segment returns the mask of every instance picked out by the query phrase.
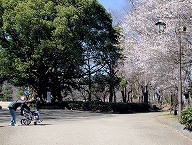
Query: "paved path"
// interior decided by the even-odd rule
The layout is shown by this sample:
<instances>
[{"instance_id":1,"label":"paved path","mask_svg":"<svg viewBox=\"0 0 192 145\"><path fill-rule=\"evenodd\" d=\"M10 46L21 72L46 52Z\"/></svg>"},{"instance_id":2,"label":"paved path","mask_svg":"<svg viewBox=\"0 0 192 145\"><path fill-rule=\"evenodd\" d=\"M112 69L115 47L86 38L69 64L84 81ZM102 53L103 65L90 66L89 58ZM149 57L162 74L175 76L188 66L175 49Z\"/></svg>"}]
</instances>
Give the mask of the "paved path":
<instances>
[{"instance_id":1,"label":"paved path","mask_svg":"<svg viewBox=\"0 0 192 145\"><path fill-rule=\"evenodd\" d=\"M174 128L159 122L156 118L160 113L150 113L128 114L105 114L85 112L78 111L62 110L41 110L41 116L44 121L41 123L35 126L32 123L28 126L17 126L13 127L8 125L10 117L7 110L0 110L0 145L14 145L18 144L31 145L37 144L44 145L192 145L192 138L186 136ZM18 115L17 118L18 122L21 117Z\"/></svg>"}]
</instances>

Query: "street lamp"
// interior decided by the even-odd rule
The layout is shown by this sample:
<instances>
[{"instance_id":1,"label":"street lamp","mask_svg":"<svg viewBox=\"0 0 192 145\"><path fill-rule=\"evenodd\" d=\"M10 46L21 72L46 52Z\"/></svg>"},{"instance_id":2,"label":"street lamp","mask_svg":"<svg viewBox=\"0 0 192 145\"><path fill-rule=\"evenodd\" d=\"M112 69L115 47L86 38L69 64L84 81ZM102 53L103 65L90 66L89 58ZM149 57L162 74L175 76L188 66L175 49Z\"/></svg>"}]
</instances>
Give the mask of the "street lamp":
<instances>
[{"instance_id":1,"label":"street lamp","mask_svg":"<svg viewBox=\"0 0 192 145\"><path fill-rule=\"evenodd\" d=\"M180 122L181 117L182 105L182 86L181 71L181 31L184 31L182 32L186 31L186 27L185 26L181 28L183 29L181 30L179 30L179 40L178 55L179 60L178 69L178 119ZM164 32L164 30L166 27L166 23L165 23L161 20L159 20L155 25L157 26L159 33Z\"/></svg>"},{"instance_id":2,"label":"street lamp","mask_svg":"<svg viewBox=\"0 0 192 145\"><path fill-rule=\"evenodd\" d=\"M166 23L163 22L163 20L159 20L155 25L157 26L158 30L159 33L164 32L164 30L166 27Z\"/></svg>"}]
</instances>

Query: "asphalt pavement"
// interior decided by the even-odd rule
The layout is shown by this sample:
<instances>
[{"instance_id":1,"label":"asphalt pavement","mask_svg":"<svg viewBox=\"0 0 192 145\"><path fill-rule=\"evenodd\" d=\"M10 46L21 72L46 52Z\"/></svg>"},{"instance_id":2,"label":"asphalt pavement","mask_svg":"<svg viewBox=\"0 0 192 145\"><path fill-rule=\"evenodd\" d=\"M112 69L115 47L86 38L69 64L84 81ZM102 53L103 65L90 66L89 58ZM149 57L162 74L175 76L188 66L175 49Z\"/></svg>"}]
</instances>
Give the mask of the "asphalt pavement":
<instances>
[{"instance_id":1,"label":"asphalt pavement","mask_svg":"<svg viewBox=\"0 0 192 145\"><path fill-rule=\"evenodd\" d=\"M0 110L0 145L14 145L19 144L32 145L36 144L47 145L192 145L192 137L191 133L183 129L184 127L178 123L175 118L165 113L157 112L149 113L127 114L111 114L95 113L87 111L63 110L41 110L41 119L43 119L43 122L37 124L36 127L32 122L29 126L22 125L11 127L13 126L9 126L10 115L7 109ZM19 109L17 112L17 124L20 124L20 119L23 117L19 115Z\"/></svg>"}]
</instances>

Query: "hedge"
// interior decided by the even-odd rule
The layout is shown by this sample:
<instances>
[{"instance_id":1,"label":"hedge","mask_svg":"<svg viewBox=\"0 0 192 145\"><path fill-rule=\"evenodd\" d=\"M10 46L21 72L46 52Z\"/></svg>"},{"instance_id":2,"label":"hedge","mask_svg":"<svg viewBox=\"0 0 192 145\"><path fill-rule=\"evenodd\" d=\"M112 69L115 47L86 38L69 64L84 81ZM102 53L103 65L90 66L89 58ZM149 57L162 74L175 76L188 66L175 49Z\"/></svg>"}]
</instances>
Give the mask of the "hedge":
<instances>
[{"instance_id":1,"label":"hedge","mask_svg":"<svg viewBox=\"0 0 192 145\"><path fill-rule=\"evenodd\" d=\"M116 103L105 102L95 101L86 102L80 101L63 101L65 102L57 103L53 103L41 104L41 108L44 109L66 109L64 108L75 110L89 111L100 112L117 113L134 113L145 112L149 112L150 107L148 104L140 103L124 103L120 102Z\"/></svg>"}]
</instances>

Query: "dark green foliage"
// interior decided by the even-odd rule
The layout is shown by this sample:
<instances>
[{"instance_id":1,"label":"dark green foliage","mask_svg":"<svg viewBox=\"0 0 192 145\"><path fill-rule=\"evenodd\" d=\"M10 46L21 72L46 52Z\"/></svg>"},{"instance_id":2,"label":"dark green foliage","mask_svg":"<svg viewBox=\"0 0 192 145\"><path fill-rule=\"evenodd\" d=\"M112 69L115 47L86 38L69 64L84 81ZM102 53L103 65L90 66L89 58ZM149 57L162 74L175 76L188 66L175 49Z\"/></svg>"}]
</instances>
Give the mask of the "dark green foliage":
<instances>
[{"instance_id":1,"label":"dark green foliage","mask_svg":"<svg viewBox=\"0 0 192 145\"><path fill-rule=\"evenodd\" d=\"M181 118L181 119L180 123L184 125L185 125L185 129L190 130L188 131L192 131L192 108L189 108L189 109L182 111Z\"/></svg>"},{"instance_id":2,"label":"dark green foliage","mask_svg":"<svg viewBox=\"0 0 192 145\"><path fill-rule=\"evenodd\" d=\"M89 81L83 85L89 85L89 89L87 90L90 94L89 100L92 100L91 95L93 88L93 76L97 73L107 74L111 80L114 80L115 74L114 69L121 55L121 49L117 47L118 41L118 29L112 27L112 20L110 14L99 4L97 0L66 0L64 1L58 0L0 0L0 75L9 78L9 82L15 85L20 86L27 84L33 87L40 97L42 96L46 97L46 91L51 91L54 100L62 101L61 91L76 89L82 88L80 83L85 79ZM109 86L114 82L108 82Z\"/></svg>"},{"instance_id":3,"label":"dark green foliage","mask_svg":"<svg viewBox=\"0 0 192 145\"><path fill-rule=\"evenodd\" d=\"M58 103L46 104L42 104L42 108L48 108L52 109L57 108L58 110L58 108L62 109L66 107L68 109L76 110L91 111L101 112L116 113L124 114L127 113L131 113L148 112L149 110L149 105L141 103L113 103L109 102L93 101L89 101L85 102L81 101L64 101L66 102Z\"/></svg>"}]
</instances>

